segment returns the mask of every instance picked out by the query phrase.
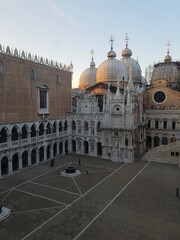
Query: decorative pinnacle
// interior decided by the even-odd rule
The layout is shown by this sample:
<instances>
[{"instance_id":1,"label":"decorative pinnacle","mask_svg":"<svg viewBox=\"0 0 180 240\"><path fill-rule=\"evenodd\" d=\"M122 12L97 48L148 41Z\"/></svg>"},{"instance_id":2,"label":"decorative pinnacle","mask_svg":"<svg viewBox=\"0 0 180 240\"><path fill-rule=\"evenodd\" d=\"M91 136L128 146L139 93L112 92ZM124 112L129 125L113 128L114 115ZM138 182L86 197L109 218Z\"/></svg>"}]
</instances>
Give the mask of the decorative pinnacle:
<instances>
[{"instance_id":1,"label":"decorative pinnacle","mask_svg":"<svg viewBox=\"0 0 180 240\"><path fill-rule=\"evenodd\" d=\"M111 44L111 50L113 50L113 42L116 40L112 37L112 33L111 35L111 39L110 37L109 41Z\"/></svg>"},{"instance_id":2,"label":"decorative pinnacle","mask_svg":"<svg viewBox=\"0 0 180 240\"><path fill-rule=\"evenodd\" d=\"M169 40L166 45L167 47L167 53L169 56L169 48L171 44Z\"/></svg>"},{"instance_id":3,"label":"decorative pinnacle","mask_svg":"<svg viewBox=\"0 0 180 240\"><path fill-rule=\"evenodd\" d=\"M128 46L128 39L129 41L128 33L126 33L125 42L126 40L126 49Z\"/></svg>"}]
</instances>

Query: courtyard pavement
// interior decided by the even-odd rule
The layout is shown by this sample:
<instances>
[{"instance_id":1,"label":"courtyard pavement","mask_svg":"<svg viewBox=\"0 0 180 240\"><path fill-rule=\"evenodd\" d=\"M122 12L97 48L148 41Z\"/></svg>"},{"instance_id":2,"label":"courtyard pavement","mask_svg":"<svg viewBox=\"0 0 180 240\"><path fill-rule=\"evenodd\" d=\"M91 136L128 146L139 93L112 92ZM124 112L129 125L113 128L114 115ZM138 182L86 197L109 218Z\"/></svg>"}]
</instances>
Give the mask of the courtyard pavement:
<instances>
[{"instance_id":1,"label":"courtyard pavement","mask_svg":"<svg viewBox=\"0 0 180 240\"><path fill-rule=\"evenodd\" d=\"M0 222L0 240L180 240L180 198L175 198L176 188L180 186L180 169L174 165L140 161L132 164L114 163L103 159L92 157L76 155L69 155L55 159L55 166L51 167L49 162L18 172L13 175L0 179L0 201L3 201L3 206L11 209L10 217ZM62 177L60 172L64 171L65 167L71 165L75 166L82 173L78 176L74 177ZM77 164L80 157L81 165ZM89 174L86 171L88 166Z\"/></svg>"}]
</instances>

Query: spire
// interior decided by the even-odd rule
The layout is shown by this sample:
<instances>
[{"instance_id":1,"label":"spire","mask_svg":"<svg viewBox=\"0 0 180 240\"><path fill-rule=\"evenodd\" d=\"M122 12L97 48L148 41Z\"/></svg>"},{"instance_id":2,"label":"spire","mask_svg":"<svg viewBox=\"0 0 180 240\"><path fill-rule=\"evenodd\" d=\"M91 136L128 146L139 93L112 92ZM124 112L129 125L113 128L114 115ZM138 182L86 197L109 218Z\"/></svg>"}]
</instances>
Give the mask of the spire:
<instances>
[{"instance_id":1,"label":"spire","mask_svg":"<svg viewBox=\"0 0 180 240\"><path fill-rule=\"evenodd\" d=\"M122 95L120 91L119 84L119 78L117 82L117 86L116 93L114 99L122 99Z\"/></svg>"},{"instance_id":2,"label":"spire","mask_svg":"<svg viewBox=\"0 0 180 240\"><path fill-rule=\"evenodd\" d=\"M107 52L109 53L107 54L108 58L115 58L116 57L116 53L113 51L113 42L115 41L113 37L112 38L112 34L111 37L109 41L111 45L111 51Z\"/></svg>"},{"instance_id":3,"label":"spire","mask_svg":"<svg viewBox=\"0 0 180 240\"><path fill-rule=\"evenodd\" d=\"M90 52L92 56L91 60L92 60L90 64L90 68L94 68L95 66L94 57L93 59L94 54L94 50L92 48Z\"/></svg>"},{"instance_id":4,"label":"spire","mask_svg":"<svg viewBox=\"0 0 180 240\"><path fill-rule=\"evenodd\" d=\"M135 91L135 89L132 77L132 69L130 65L129 74L129 79L126 89L128 91Z\"/></svg>"},{"instance_id":5,"label":"spire","mask_svg":"<svg viewBox=\"0 0 180 240\"><path fill-rule=\"evenodd\" d=\"M110 104L110 83L108 82L107 96L106 103L106 110L109 110Z\"/></svg>"}]
</instances>

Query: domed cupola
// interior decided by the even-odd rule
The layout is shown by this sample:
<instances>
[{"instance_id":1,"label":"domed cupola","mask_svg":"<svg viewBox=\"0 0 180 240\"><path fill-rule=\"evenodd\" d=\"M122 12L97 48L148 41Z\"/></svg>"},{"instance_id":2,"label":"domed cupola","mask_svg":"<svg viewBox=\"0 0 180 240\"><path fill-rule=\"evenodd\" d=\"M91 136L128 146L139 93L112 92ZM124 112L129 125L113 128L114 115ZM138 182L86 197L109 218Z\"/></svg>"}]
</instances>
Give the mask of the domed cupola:
<instances>
[{"instance_id":1,"label":"domed cupola","mask_svg":"<svg viewBox=\"0 0 180 240\"><path fill-rule=\"evenodd\" d=\"M126 39L125 37L126 43L126 48L122 50L121 54L122 56L121 60L120 60L125 66L127 70L128 76L128 80L130 76L129 77L130 67L131 69L132 75L132 79L134 83L141 83L141 70L140 66L137 61L132 58L131 59L132 53L131 49L128 48L128 41L129 39L127 33L126 35Z\"/></svg>"},{"instance_id":2,"label":"domed cupola","mask_svg":"<svg viewBox=\"0 0 180 240\"><path fill-rule=\"evenodd\" d=\"M101 63L98 68L97 70L96 77L96 83L101 82L111 82L111 83L119 81L126 81L127 83L127 73L126 68L120 61L116 59L116 54L114 50L113 49L113 44L114 40L111 36L110 43L111 41L111 49L107 54L108 59Z\"/></svg>"},{"instance_id":3,"label":"domed cupola","mask_svg":"<svg viewBox=\"0 0 180 240\"><path fill-rule=\"evenodd\" d=\"M96 74L97 68L95 68L95 63L93 57L94 52L95 51L91 50L92 58L92 60L90 64L90 68L88 68L82 72L81 76L80 74L79 87L80 89L84 89L94 84L96 80Z\"/></svg>"},{"instance_id":4,"label":"domed cupola","mask_svg":"<svg viewBox=\"0 0 180 240\"><path fill-rule=\"evenodd\" d=\"M179 78L180 80L180 62L176 61L172 61L172 59L170 55L169 54L169 48L170 44L169 41L167 45L168 47L167 54L164 59L164 62L162 62L155 64L153 69L152 74L151 81L153 85L156 81L163 80L167 80L167 86L171 87L169 88L177 89L179 90L180 83Z\"/></svg>"}]
</instances>

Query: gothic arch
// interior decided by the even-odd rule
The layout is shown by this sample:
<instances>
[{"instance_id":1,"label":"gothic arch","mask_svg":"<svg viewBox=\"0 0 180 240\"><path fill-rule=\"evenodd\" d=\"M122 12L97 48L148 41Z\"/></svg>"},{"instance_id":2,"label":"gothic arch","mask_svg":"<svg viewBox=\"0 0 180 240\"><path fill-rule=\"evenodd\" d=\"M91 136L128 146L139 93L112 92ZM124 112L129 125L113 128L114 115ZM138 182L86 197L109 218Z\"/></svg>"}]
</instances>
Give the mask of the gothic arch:
<instances>
[{"instance_id":1,"label":"gothic arch","mask_svg":"<svg viewBox=\"0 0 180 240\"><path fill-rule=\"evenodd\" d=\"M54 121L53 126L53 133L56 133L57 127L57 123L58 122Z\"/></svg>"},{"instance_id":2,"label":"gothic arch","mask_svg":"<svg viewBox=\"0 0 180 240\"><path fill-rule=\"evenodd\" d=\"M53 146L53 157L56 157L57 155L57 142L55 142Z\"/></svg>"},{"instance_id":3,"label":"gothic arch","mask_svg":"<svg viewBox=\"0 0 180 240\"><path fill-rule=\"evenodd\" d=\"M27 150L23 152L22 155L22 168L24 168L28 166L28 151Z\"/></svg>"},{"instance_id":4,"label":"gothic arch","mask_svg":"<svg viewBox=\"0 0 180 240\"><path fill-rule=\"evenodd\" d=\"M73 138L72 143L72 152L75 153L76 151L76 142Z\"/></svg>"},{"instance_id":5,"label":"gothic arch","mask_svg":"<svg viewBox=\"0 0 180 240\"><path fill-rule=\"evenodd\" d=\"M75 131L76 129L76 122L73 120L71 124L72 128L72 131Z\"/></svg>"},{"instance_id":6,"label":"gothic arch","mask_svg":"<svg viewBox=\"0 0 180 240\"><path fill-rule=\"evenodd\" d=\"M13 172L18 170L19 168L19 155L20 154L16 153L12 156L12 170Z\"/></svg>"},{"instance_id":7,"label":"gothic arch","mask_svg":"<svg viewBox=\"0 0 180 240\"><path fill-rule=\"evenodd\" d=\"M35 164L36 162L37 164L37 150L35 147L33 150L32 148L31 155L31 165Z\"/></svg>"},{"instance_id":8,"label":"gothic arch","mask_svg":"<svg viewBox=\"0 0 180 240\"><path fill-rule=\"evenodd\" d=\"M62 125L62 121L60 121L59 124L59 132L62 132L62 128L63 130Z\"/></svg>"},{"instance_id":9,"label":"gothic arch","mask_svg":"<svg viewBox=\"0 0 180 240\"><path fill-rule=\"evenodd\" d=\"M67 131L68 127L67 119L66 121L65 119L64 126L64 131Z\"/></svg>"},{"instance_id":10,"label":"gothic arch","mask_svg":"<svg viewBox=\"0 0 180 240\"><path fill-rule=\"evenodd\" d=\"M146 139L146 146L147 148L151 148L152 146L152 137L151 136L147 136Z\"/></svg>"},{"instance_id":11,"label":"gothic arch","mask_svg":"<svg viewBox=\"0 0 180 240\"><path fill-rule=\"evenodd\" d=\"M99 120L97 123L97 132L100 132L101 130L101 122Z\"/></svg>"},{"instance_id":12,"label":"gothic arch","mask_svg":"<svg viewBox=\"0 0 180 240\"><path fill-rule=\"evenodd\" d=\"M88 121L84 121L84 131L87 132L88 132L89 128L89 124Z\"/></svg>"},{"instance_id":13,"label":"gothic arch","mask_svg":"<svg viewBox=\"0 0 180 240\"><path fill-rule=\"evenodd\" d=\"M88 141L84 141L84 154L89 154L89 145Z\"/></svg>"},{"instance_id":14,"label":"gothic arch","mask_svg":"<svg viewBox=\"0 0 180 240\"><path fill-rule=\"evenodd\" d=\"M154 147L156 147L160 145L160 140L158 136L155 136L154 139Z\"/></svg>"},{"instance_id":15,"label":"gothic arch","mask_svg":"<svg viewBox=\"0 0 180 240\"><path fill-rule=\"evenodd\" d=\"M162 140L162 145L167 145L168 143L168 138L167 137L163 137Z\"/></svg>"},{"instance_id":16,"label":"gothic arch","mask_svg":"<svg viewBox=\"0 0 180 240\"><path fill-rule=\"evenodd\" d=\"M2 143L6 143L8 140L8 129L5 127L3 127L0 132L0 145Z\"/></svg>"},{"instance_id":17,"label":"gothic arch","mask_svg":"<svg viewBox=\"0 0 180 240\"><path fill-rule=\"evenodd\" d=\"M39 126L39 136L40 136L44 135L44 130L45 128L44 123L41 122Z\"/></svg>"},{"instance_id":18,"label":"gothic arch","mask_svg":"<svg viewBox=\"0 0 180 240\"><path fill-rule=\"evenodd\" d=\"M37 127L35 123L33 123L31 127L31 138L34 137L36 137L36 129Z\"/></svg>"},{"instance_id":19,"label":"gothic arch","mask_svg":"<svg viewBox=\"0 0 180 240\"><path fill-rule=\"evenodd\" d=\"M47 159L50 159L51 157L51 145L50 143L47 147L46 151Z\"/></svg>"},{"instance_id":20,"label":"gothic arch","mask_svg":"<svg viewBox=\"0 0 180 240\"><path fill-rule=\"evenodd\" d=\"M63 154L63 143L61 141L59 144L59 155Z\"/></svg>"},{"instance_id":21,"label":"gothic arch","mask_svg":"<svg viewBox=\"0 0 180 240\"><path fill-rule=\"evenodd\" d=\"M4 156L1 160L1 173L2 177L3 175L7 175L9 171L9 161L7 156Z\"/></svg>"},{"instance_id":22,"label":"gothic arch","mask_svg":"<svg viewBox=\"0 0 180 240\"><path fill-rule=\"evenodd\" d=\"M25 124L24 124L21 131L21 138L24 139L28 138L28 131L29 129L27 125Z\"/></svg>"},{"instance_id":23,"label":"gothic arch","mask_svg":"<svg viewBox=\"0 0 180 240\"><path fill-rule=\"evenodd\" d=\"M98 142L97 145L97 154L98 156L102 156L102 146L101 142Z\"/></svg>"},{"instance_id":24,"label":"gothic arch","mask_svg":"<svg viewBox=\"0 0 180 240\"><path fill-rule=\"evenodd\" d=\"M42 146L41 146L39 150L39 162L45 161L43 160L45 159L44 152L44 148L46 147Z\"/></svg>"},{"instance_id":25,"label":"gothic arch","mask_svg":"<svg viewBox=\"0 0 180 240\"><path fill-rule=\"evenodd\" d=\"M51 123L49 121L46 125L46 132L47 136L49 134L51 134Z\"/></svg>"},{"instance_id":26,"label":"gothic arch","mask_svg":"<svg viewBox=\"0 0 180 240\"><path fill-rule=\"evenodd\" d=\"M69 151L68 146L69 148L68 144L68 140L65 140L65 151L67 155Z\"/></svg>"},{"instance_id":27,"label":"gothic arch","mask_svg":"<svg viewBox=\"0 0 180 240\"><path fill-rule=\"evenodd\" d=\"M15 141L19 139L18 138L19 129L17 125L14 125L11 132L12 136L11 134L11 141Z\"/></svg>"}]
</instances>

